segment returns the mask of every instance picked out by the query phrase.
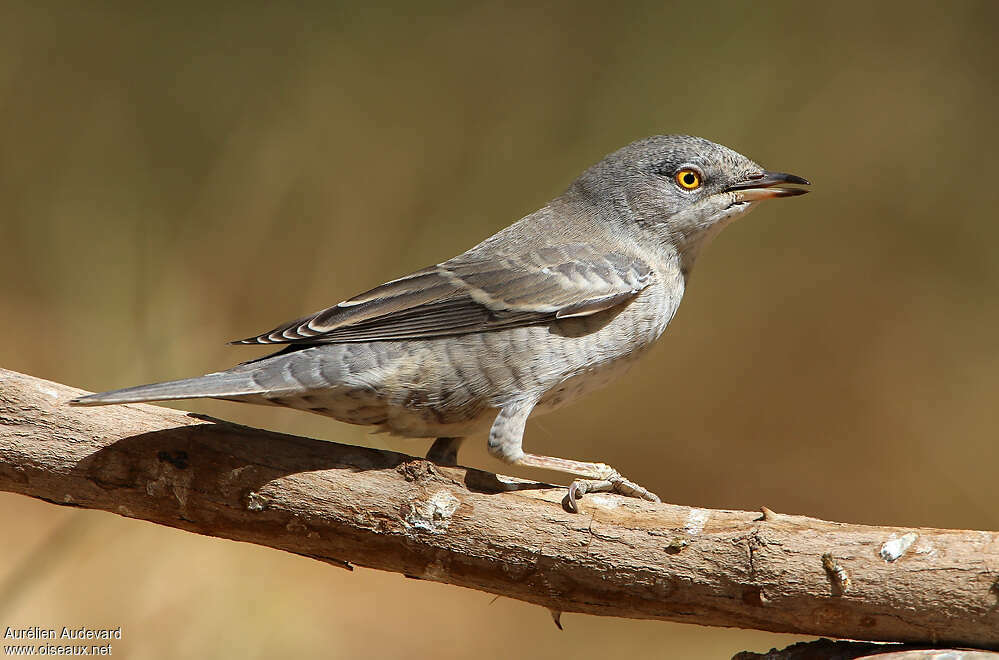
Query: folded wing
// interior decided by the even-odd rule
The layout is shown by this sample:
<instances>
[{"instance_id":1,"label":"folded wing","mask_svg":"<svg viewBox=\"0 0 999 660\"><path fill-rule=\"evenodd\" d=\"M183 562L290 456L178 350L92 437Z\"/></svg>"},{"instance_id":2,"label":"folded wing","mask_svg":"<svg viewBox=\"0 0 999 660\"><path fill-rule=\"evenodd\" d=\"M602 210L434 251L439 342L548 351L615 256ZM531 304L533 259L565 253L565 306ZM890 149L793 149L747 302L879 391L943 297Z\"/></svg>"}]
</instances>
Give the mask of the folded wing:
<instances>
[{"instance_id":1,"label":"folded wing","mask_svg":"<svg viewBox=\"0 0 999 660\"><path fill-rule=\"evenodd\" d=\"M557 319L590 315L628 302L652 282L652 269L640 259L617 252L600 252L582 243L546 248L525 254L485 259L469 253L389 282L325 310L280 326L267 333L234 342L238 344L309 344L428 338L547 323Z\"/></svg>"}]
</instances>

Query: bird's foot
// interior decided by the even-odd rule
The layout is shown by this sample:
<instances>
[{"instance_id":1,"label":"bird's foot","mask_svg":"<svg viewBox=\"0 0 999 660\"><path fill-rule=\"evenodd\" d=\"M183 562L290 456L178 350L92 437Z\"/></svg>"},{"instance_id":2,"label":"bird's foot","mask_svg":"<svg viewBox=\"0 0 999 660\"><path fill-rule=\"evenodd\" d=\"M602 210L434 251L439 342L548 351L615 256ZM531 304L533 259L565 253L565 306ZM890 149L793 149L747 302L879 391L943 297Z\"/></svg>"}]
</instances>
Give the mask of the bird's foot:
<instances>
[{"instance_id":1,"label":"bird's foot","mask_svg":"<svg viewBox=\"0 0 999 660\"><path fill-rule=\"evenodd\" d=\"M571 513L578 512L577 499L586 493L597 492L614 492L627 496L655 502L661 501L657 496L641 486L622 477L619 472L607 464L586 462L526 453L522 453L517 457L510 461L518 465L551 470L583 477L572 482L563 501L564 508Z\"/></svg>"},{"instance_id":2,"label":"bird's foot","mask_svg":"<svg viewBox=\"0 0 999 660\"><path fill-rule=\"evenodd\" d=\"M598 479L577 479L571 483L563 500L563 506L569 513L578 513L577 499L587 493L600 492L612 492L627 496L654 502L662 502L659 497L636 483L622 477L619 473L608 466L609 472L605 477Z\"/></svg>"}]
</instances>

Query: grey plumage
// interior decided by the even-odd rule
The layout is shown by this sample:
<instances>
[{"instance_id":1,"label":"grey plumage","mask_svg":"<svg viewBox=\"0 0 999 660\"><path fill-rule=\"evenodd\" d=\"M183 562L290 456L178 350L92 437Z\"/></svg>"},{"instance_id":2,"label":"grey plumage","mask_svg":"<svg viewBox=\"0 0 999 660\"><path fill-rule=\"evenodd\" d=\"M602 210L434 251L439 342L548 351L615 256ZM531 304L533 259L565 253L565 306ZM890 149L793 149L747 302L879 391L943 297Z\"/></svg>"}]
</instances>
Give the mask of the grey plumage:
<instances>
[{"instance_id":1,"label":"grey plumage","mask_svg":"<svg viewBox=\"0 0 999 660\"><path fill-rule=\"evenodd\" d=\"M782 183L808 184L801 177L766 171L748 159L720 145L689 136L657 136L630 144L588 169L558 198L459 256L389 282L334 306L234 344L284 344L278 353L216 374L80 397L74 405L91 405L205 397L298 408L406 436L439 438L429 456L453 463L461 437L490 428L489 447L493 454L512 463L554 469L584 477L571 485L565 504L574 511L576 496L595 490L611 490L648 499L656 497L604 465L526 454L521 447L524 424L532 411L551 410L612 379L661 335L678 307L690 271L701 247L730 221L764 199L802 194L805 190L776 187Z\"/></svg>"}]
</instances>

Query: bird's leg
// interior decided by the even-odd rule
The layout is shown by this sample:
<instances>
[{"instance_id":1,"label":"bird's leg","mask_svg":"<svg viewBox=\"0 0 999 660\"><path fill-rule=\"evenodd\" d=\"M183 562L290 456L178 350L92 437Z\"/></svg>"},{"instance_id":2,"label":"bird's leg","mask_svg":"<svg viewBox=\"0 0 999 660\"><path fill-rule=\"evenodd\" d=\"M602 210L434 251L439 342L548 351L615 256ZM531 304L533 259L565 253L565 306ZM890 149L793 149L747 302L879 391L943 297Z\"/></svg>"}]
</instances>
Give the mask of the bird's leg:
<instances>
[{"instance_id":1,"label":"bird's leg","mask_svg":"<svg viewBox=\"0 0 999 660\"><path fill-rule=\"evenodd\" d=\"M511 464L552 470L583 477L572 482L562 504L572 513L578 512L577 498L589 492L615 492L627 496L659 502L659 497L635 483L622 477L618 471L608 465L525 453L522 448L522 440L527 418L535 405L535 401L519 401L507 405L499 412L490 432L488 446L490 454Z\"/></svg>"},{"instance_id":2,"label":"bird's leg","mask_svg":"<svg viewBox=\"0 0 999 660\"><path fill-rule=\"evenodd\" d=\"M438 437L428 451L426 455L427 460L442 466L456 466L458 450L464 438L460 437Z\"/></svg>"}]
</instances>

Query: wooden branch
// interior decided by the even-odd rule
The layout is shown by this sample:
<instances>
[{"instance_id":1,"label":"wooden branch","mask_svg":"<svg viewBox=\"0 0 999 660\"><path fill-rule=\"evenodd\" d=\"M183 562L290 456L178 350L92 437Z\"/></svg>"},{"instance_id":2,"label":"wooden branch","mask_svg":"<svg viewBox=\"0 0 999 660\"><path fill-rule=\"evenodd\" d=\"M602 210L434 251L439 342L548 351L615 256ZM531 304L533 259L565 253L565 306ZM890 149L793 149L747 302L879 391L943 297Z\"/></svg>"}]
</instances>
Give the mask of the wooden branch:
<instances>
[{"instance_id":1,"label":"wooden branch","mask_svg":"<svg viewBox=\"0 0 999 660\"><path fill-rule=\"evenodd\" d=\"M883 643L820 639L808 642L800 642L779 650L774 648L765 653L741 652L732 657L732 660L977 660L999 660L999 653L978 650L929 648L924 645L918 645L895 643Z\"/></svg>"},{"instance_id":2,"label":"wooden branch","mask_svg":"<svg viewBox=\"0 0 999 660\"><path fill-rule=\"evenodd\" d=\"M665 620L847 638L999 648L999 533L851 525L770 512L717 511L643 502L614 495L586 495L579 515L568 514L559 504L564 491L526 482L510 493L495 475L464 468L444 468L399 454L268 432L145 404L75 409L64 404L80 390L0 369L0 488L62 505L99 509L203 534L261 544L346 567L354 564L477 589L540 605L555 611Z\"/></svg>"}]
</instances>

